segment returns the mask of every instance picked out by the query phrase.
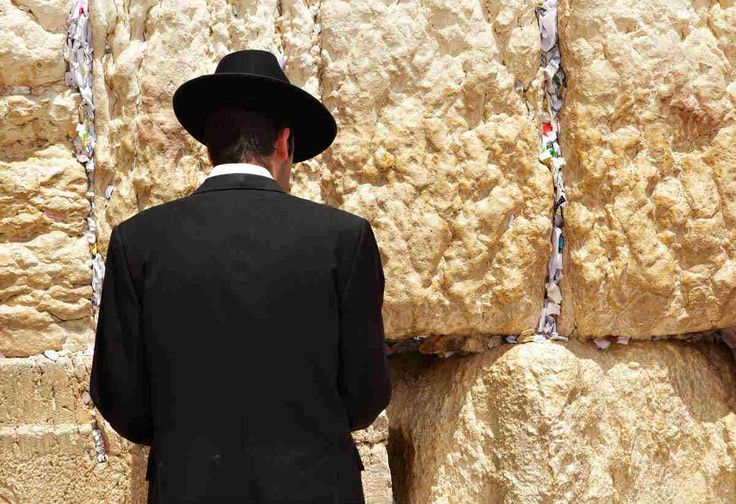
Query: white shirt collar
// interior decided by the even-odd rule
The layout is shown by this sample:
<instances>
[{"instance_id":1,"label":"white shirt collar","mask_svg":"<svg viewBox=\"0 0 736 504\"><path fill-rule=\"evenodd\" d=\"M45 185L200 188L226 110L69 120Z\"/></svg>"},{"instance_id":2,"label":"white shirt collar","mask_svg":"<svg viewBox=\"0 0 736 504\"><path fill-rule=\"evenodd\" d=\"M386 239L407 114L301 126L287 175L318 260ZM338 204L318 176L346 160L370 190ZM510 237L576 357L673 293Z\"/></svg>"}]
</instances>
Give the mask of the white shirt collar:
<instances>
[{"instance_id":1,"label":"white shirt collar","mask_svg":"<svg viewBox=\"0 0 736 504\"><path fill-rule=\"evenodd\" d=\"M248 163L225 163L214 166L206 178L208 178L219 175L234 173L244 173L260 175L273 179L273 177L267 169L259 165Z\"/></svg>"}]
</instances>

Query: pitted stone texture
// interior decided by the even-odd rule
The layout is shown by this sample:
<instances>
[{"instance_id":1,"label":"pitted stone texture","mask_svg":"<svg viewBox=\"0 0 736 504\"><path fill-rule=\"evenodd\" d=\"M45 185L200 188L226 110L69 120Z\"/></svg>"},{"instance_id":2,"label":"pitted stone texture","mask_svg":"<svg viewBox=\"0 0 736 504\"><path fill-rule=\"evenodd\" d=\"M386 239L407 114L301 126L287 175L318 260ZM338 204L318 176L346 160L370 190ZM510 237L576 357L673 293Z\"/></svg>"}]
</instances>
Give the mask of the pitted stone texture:
<instances>
[{"instance_id":1,"label":"pitted stone texture","mask_svg":"<svg viewBox=\"0 0 736 504\"><path fill-rule=\"evenodd\" d=\"M80 95L70 87L58 83L53 85L27 89L28 93L22 88L9 89L7 94L0 97L0 116L3 126L0 130L0 162L8 163L25 161L29 156L46 157L43 151L49 149L62 165L75 158L71 150L71 139L77 136L76 127L78 116L78 108L81 101ZM84 167L80 171L84 178Z\"/></svg>"},{"instance_id":2,"label":"pitted stone texture","mask_svg":"<svg viewBox=\"0 0 736 504\"><path fill-rule=\"evenodd\" d=\"M28 358L0 358L0 404L4 405L0 411L0 428L9 428L20 425L56 425L77 423L81 424L90 423L91 419L88 408L83 401L83 392L88 389L90 357L70 357L61 352L57 360L53 361L45 356L35 356Z\"/></svg>"},{"instance_id":3,"label":"pitted stone texture","mask_svg":"<svg viewBox=\"0 0 736 504\"><path fill-rule=\"evenodd\" d=\"M60 231L53 231L22 243L10 243L0 244L0 295L4 296L0 307L0 352L7 356L24 356L36 354L48 349L61 349L80 350L87 346L93 336L93 322L89 298L92 294L89 272L89 247L85 237L72 238Z\"/></svg>"},{"instance_id":4,"label":"pitted stone texture","mask_svg":"<svg viewBox=\"0 0 736 504\"><path fill-rule=\"evenodd\" d=\"M4 189L0 193L0 205L4 210L0 218L0 235L3 241L16 240L20 242L59 230L69 236L82 236L87 225L86 220L90 205L85 196L88 184L84 166L78 162L68 148L58 145L53 145L43 150L35 152L33 156L22 161L7 163L0 162L0 186Z\"/></svg>"},{"instance_id":5,"label":"pitted stone texture","mask_svg":"<svg viewBox=\"0 0 736 504\"><path fill-rule=\"evenodd\" d=\"M3 126L0 130L0 287L0 353L10 356L27 356L48 349L83 349L92 336L91 301L91 257L84 233L90 206L86 196L87 180L84 166L76 161L72 148L72 139L77 136L76 129L81 96L63 82L66 63L63 56L66 38L66 17L70 8L68 2L0 2L0 46L10 49L0 52L0 116Z\"/></svg>"},{"instance_id":6,"label":"pitted stone texture","mask_svg":"<svg viewBox=\"0 0 736 504\"><path fill-rule=\"evenodd\" d=\"M69 356L62 353L55 362L43 356L0 359L0 403L4 405L0 410L0 502L19 503L45 503L94 502L144 504L148 485L145 480L146 456L147 448L132 444L116 435L107 422L99 420L106 446L107 462L97 463L91 411L83 400L83 392L88 389L91 357Z\"/></svg>"},{"instance_id":7,"label":"pitted stone texture","mask_svg":"<svg viewBox=\"0 0 736 504\"><path fill-rule=\"evenodd\" d=\"M146 502L147 482L144 478L145 472L145 451L136 445L125 446L122 450L109 454L107 463L97 463L91 425L63 424L53 427L32 425L0 429L0 501L14 504L31 503L45 503L54 504L98 502L113 504L142 504Z\"/></svg>"},{"instance_id":8,"label":"pitted stone texture","mask_svg":"<svg viewBox=\"0 0 736 504\"><path fill-rule=\"evenodd\" d=\"M366 429L353 432L352 435L360 454L364 469L361 473L361 477L366 501L372 504L393 504L392 483L388 458L386 447L389 423L385 410L378 417L371 426Z\"/></svg>"},{"instance_id":9,"label":"pitted stone texture","mask_svg":"<svg viewBox=\"0 0 736 504\"><path fill-rule=\"evenodd\" d=\"M387 279L384 318L388 337L397 338L415 334L512 333L535 326L541 305L545 263L549 248L552 181L546 168L537 162L539 120L530 118L527 108L539 109L539 34L531 1L506 1L485 9L476 2L403 2L396 4L324 1L313 14L303 1L253 2L238 8L224 2L187 1L183 3L151 2L130 10L124 2L92 2L95 49L95 95L98 111L96 206L103 252L112 226L142 209L190 193L210 169L204 149L179 126L171 108L171 95L184 80L212 71L223 54L246 47L282 51L287 55L285 70L291 81L323 100L338 120L338 139L331 149L310 161L294 166L293 193L343 208L368 218L376 230ZM108 204L103 195L108 183L116 187ZM515 81L530 89L523 95L515 90Z\"/></svg>"},{"instance_id":10,"label":"pitted stone texture","mask_svg":"<svg viewBox=\"0 0 736 504\"><path fill-rule=\"evenodd\" d=\"M390 422L388 445L396 502L403 504L437 502L473 504L620 503L731 503L736 501L736 455L732 447L736 432L736 366L728 349L723 344L658 341L614 345L607 351L598 351L593 344L571 340L568 344L536 343L500 347L476 356L443 358L405 355L391 357L394 390L387 412Z\"/></svg>"},{"instance_id":11,"label":"pitted stone texture","mask_svg":"<svg viewBox=\"0 0 736 504\"><path fill-rule=\"evenodd\" d=\"M549 248L551 182L548 170L537 161L539 120L529 118L525 99L513 89L516 79L527 87L539 72L539 34L531 2L501 2L486 10L478 1L382 2L324 0L320 10L322 58L321 89L323 101L336 116L340 131L332 148L323 155L328 170L321 175L324 200L367 218L373 224L381 250L387 280L383 319L390 339L420 334L513 333L535 326L541 305L545 263ZM529 91L536 104L537 78Z\"/></svg>"},{"instance_id":12,"label":"pitted stone texture","mask_svg":"<svg viewBox=\"0 0 736 504\"><path fill-rule=\"evenodd\" d=\"M0 53L0 94L5 95L14 86L28 86L33 87L50 85L63 79L67 64L61 55L66 39L66 16L70 7L68 3L58 0L43 2L37 0L23 1L0 0L0 47L5 48ZM20 6L24 6L29 10L24 10Z\"/></svg>"},{"instance_id":13,"label":"pitted stone texture","mask_svg":"<svg viewBox=\"0 0 736 504\"><path fill-rule=\"evenodd\" d=\"M613 334L637 337L674 334L736 325L736 22L736 5L732 2L694 3L681 0L622 3L609 0L594 2L567 0L560 3L560 34L563 64L569 78L562 118L562 150L567 159L566 182L570 202L566 210L566 242L563 313L560 319L562 332L587 337Z\"/></svg>"}]
</instances>

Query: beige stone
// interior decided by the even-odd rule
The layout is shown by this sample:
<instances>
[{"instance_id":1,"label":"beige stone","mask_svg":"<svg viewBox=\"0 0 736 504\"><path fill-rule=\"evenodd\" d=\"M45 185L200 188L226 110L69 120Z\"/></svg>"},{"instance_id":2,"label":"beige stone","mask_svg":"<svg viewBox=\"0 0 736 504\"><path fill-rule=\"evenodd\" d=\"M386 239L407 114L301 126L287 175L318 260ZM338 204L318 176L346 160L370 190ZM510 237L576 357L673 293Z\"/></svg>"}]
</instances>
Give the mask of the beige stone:
<instances>
[{"instance_id":1,"label":"beige stone","mask_svg":"<svg viewBox=\"0 0 736 504\"><path fill-rule=\"evenodd\" d=\"M508 2L486 9L475 2L405 2L383 6L372 2L322 1L314 18L304 2L253 2L247 10L221 2L192 1L151 4L150 9L127 10L118 2L93 2L95 53L95 97L98 109L96 204L103 251L111 226L146 207L190 193L209 169L203 147L191 139L177 123L169 103L176 87L188 78L213 71L218 59L227 52L249 46L287 54L286 72L293 82L321 98L337 118L339 133L333 147L314 160L295 166L294 193L346 209L371 220L381 248L387 280L384 319L388 336L394 338L427 333L513 333L535 326L540 308L550 227L551 183L547 169L536 161L539 123L528 115L527 108L538 109L538 30L530 1ZM108 204L103 195L108 183L116 187ZM522 96L513 88L517 80L530 90Z\"/></svg>"},{"instance_id":2,"label":"beige stone","mask_svg":"<svg viewBox=\"0 0 736 504\"><path fill-rule=\"evenodd\" d=\"M0 130L0 143L2 147L1 162L25 162L31 157L41 158L48 162L56 158L61 166L68 164L73 158L69 139L77 135L75 129L78 117L78 109L81 99L78 93L62 83L43 87L29 88L28 94L18 92L0 96L0 115L4 126ZM13 194L3 194L4 198ZM8 176L3 172L2 177ZM83 168L81 174L84 179Z\"/></svg>"},{"instance_id":3,"label":"beige stone","mask_svg":"<svg viewBox=\"0 0 736 504\"><path fill-rule=\"evenodd\" d=\"M361 473L364 494L366 498L366 502L372 504L393 504L392 482L386 445L388 437L389 420L384 410L368 429L353 432L352 435L360 454L364 469Z\"/></svg>"},{"instance_id":4,"label":"beige stone","mask_svg":"<svg viewBox=\"0 0 736 504\"><path fill-rule=\"evenodd\" d=\"M0 501L12 504L31 503L41 503L58 504L92 502L142 504L146 502L145 455L137 446L131 446L121 453L109 455L107 463L97 464L91 427L87 425L62 424L53 427L19 426L8 429L0 429Z\"/></svg>"},{"instance_id":5,"label":"beige stone","mask_svg":"<svg viewBox=\"0 0 736 504\"><path fill-rule=\"evenodd\" d=\"M472 1L381 3L326 0L320 10L323 65L320 89L323 100L337 116L340 132L332 148L323 155L328 170L322 177L324 200L367 217L373 224L381 249L387 281L384 320L391 339L418 334L513 333L535 326L539 313L550 229L551 181L548 170L537 161L539 119L529 119L525 99L514 90L515 80L529 86L539 71L539 34L531 2L502 2L490 8ZM536 102L537 79L529 92ZM511 216L516 217L511 227L506 226Z\"/></svg>"},{"instance_id":6,"label":"beige stone","mask_svg":"<svg viewBox=\"0 0 736 504\"><path fill-rule=\"evenodd\" d=\"M599 352L593 344L573 341L566 344L536 343L503 346L475 356L443 358L412 355L391 357L394 392L387 413L390 423L388 446L397 503L587 503L732 503L736 498L736 456L732 447L736 432L736 365L724 344L675 342L634 342Z\"/></svg>"},{"instance_id":7,"label":"beige stone","mask_svg":"<svg viewBox=\"0 0 736 504\"><path fill-rule=\"evenodd\" d=\"M3 188L0 194L0 205L4 210L0 218L0 234L5 240L13 239L21 242L31 238L58 231L71 237L81 237L87 226L86 219L90 206L85 194L88 184L84 166L75 159L69 147L56 144L33 153L33 156L20 161L8 163L0 162L0 184Z\"/></svg>"},{"instance_id":8,"label":"beige stone","mask_svg":"<svg viewBox=\"0 0 736 504\"><path fill-rule=\"evenodd\" d=\"M20 425L33 425L82 424L92 422L88 407L92 404L85 405L83 401L83 392L88 389L89 370L91 356L71 358L62 353L57 360L53 361L44 356L36 356L29 358L10 358L0 359L0 404L4 405L0 411L0 427L7 429Z\"/></svg>"},{"instance_id":9,"label":"beige stone","mask_svg":"<svg viewBox=\"0 0 736 504\"><path fill-rule=\"evenodd\" d=\"M147 483L144 479L148 448L133 444L119 437L103 419L100 423L106 447L106 461L100 464L96 458L96 448L92 430L95 426L89 405L84 404L82 393L88 388L91 357L70 357L63 354L54 362L42 356L0 359L0 403L4 404L0 412L0 502L13 504L28 503L72 503L93 502L141 504L146 502Z\"/></svg>"},{"instance_id":10,"label":"beige stone","mask_svg":"<svg viewBox=\"0 0 736 504\"><path fill-rule=\"evenodd\" d=\"M66 24L65 20L69 5L59 0L44 2L33 0L21 3L10 0L0 0L0 47L8 50L0 51L0 94L5 95L16 86L27 86L34 87L48 85L63 80L66 69L66 63L61 55L66 39ZM20 8L21 4L27 6L30 12Z\"/></svg>"},{"instance_id":11,"label":"beige stone","mask_svg":"<svg viewBox=\"0 0 736 504\"><path fill-rule=\"evenodd\" d=\"M4 299L0 307L0 352L7 356L24 356L39 353L46 349L62 349L81 350L92 340L93 333L90 298L92 294L90 280L88 243L83 236L72 240L61 231L53 231L21 244L13 243L0 245L0 294Z\"/></svg>"},{"instance_id":12,"label":"beige stone","mask_svg":"<svg viewBox=\"0 0 736 504\"><path fill-rule=\"evenodd\" d=\"M38 2L34 0L20 4L3 0L0 5L0 47L9 48L0 52L0 116L3 126L0 130L0 268L0 353L10 356L25 356L51 349L79 350L87 346L92 336L93 324L91 308L91 256L84 232L87 227L86 218L90 207L87 197L87 178L84 167L75 159L71 139L75 137L80 96L64 83L65 62L62 53L66 38L66 16L70 6L65 2Z\"/></svg>"},{"instance_id":13,"label":"beige stone","mask_svg":"<svg viewBox=\"0 0 736 504\"><path fill-rule=\"evenodd\" d=\"M610 0L586 2L567 0L560 4L560 35L563 63L569 83L562 115L562 150L569 164L565 167L569 201L566 211L566 244L562 332L586 337L612 334L639 337L680 333L736 325L736 155L736 6L731 2L699 3L651 0L623 4Z\"/></svg>"}]
</instances>

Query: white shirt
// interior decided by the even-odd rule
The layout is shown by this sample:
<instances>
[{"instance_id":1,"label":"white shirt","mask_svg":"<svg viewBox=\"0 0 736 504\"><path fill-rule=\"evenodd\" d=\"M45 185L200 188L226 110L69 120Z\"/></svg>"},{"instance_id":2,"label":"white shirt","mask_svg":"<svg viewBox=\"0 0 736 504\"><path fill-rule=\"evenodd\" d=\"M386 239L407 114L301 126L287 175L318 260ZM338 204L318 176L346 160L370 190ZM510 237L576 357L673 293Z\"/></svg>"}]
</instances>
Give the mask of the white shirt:
<instances>
[{"instance_id":1,"label":"white shirt","mask_svg":"<svg viewBox=\"0 0 736 504\"><path fill-rule=\"evenodd\" d=\"M274 178L267 169L259 165L248 163L225 163L214 166L206 178L207 178L219 175L234 173L243 173L254 174L268 177L272 179Z\"/></svg>"}]
</instances>

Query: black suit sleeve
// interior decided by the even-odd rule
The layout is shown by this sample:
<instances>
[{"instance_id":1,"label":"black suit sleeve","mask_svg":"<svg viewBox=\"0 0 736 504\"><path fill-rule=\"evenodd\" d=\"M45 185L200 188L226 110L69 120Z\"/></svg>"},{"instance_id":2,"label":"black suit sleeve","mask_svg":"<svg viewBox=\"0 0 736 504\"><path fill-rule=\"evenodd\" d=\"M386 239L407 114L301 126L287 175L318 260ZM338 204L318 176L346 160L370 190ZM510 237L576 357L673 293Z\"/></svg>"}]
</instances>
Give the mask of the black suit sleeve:
<instances>
[{"instance_id":1,"label":"black suit sleeve","mask_svg":"<svg viewBox=\"0 0 736 504\"><path fill-rule=\"evenodd\" d=\"M117 225L112 231L106 259L90 379L90 395L99 412L121 436L135 443L150 445L152 438L152 422L145 348L140 329L141 312L139 299L132 280L120 230Z\"/></svg>"},{"instance_id":2,"label":"black suit sleeve","mask_svg":"<svg viewBox=\"0 0 736 504\"><path fill-rule=\"evenodd\" d=\"M385 349L384 331L381 311L384 291L384 277L380 255L373 231L368 221L363 220L354 256L350 264L345 283L340 295L339 363L338 388L348 413L351 431L368 428L388 404L391 396L390 378Z\"/></svg>"}]
</instances>

